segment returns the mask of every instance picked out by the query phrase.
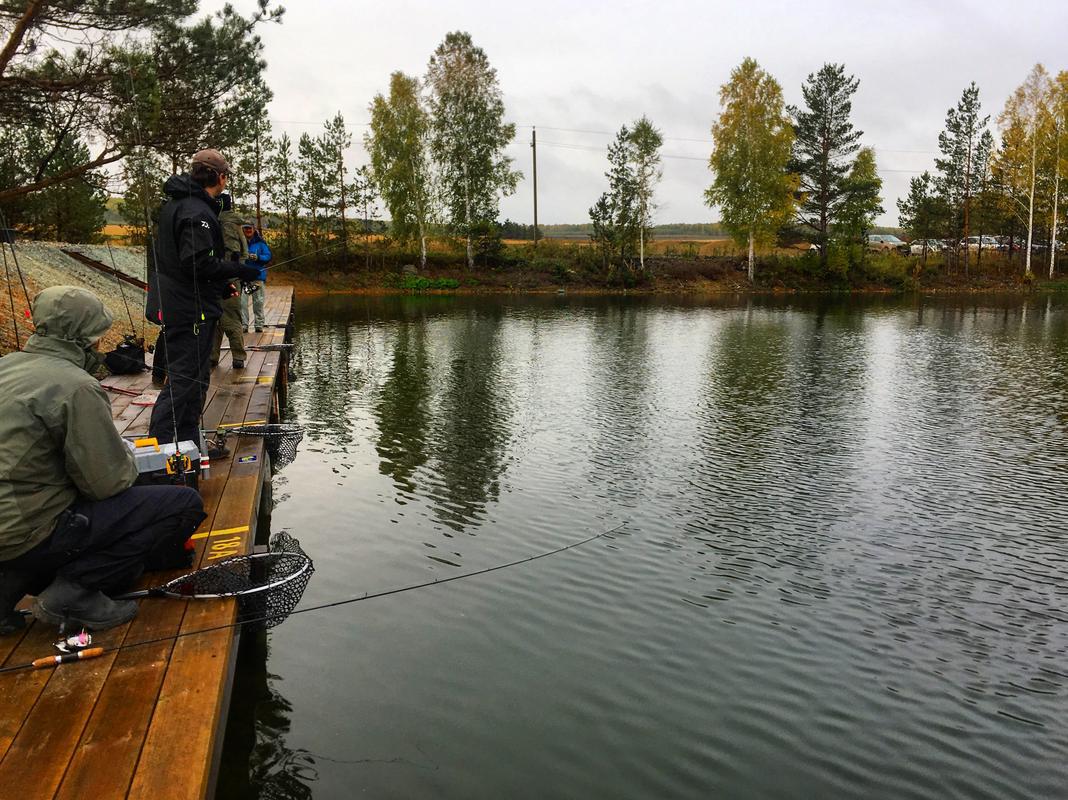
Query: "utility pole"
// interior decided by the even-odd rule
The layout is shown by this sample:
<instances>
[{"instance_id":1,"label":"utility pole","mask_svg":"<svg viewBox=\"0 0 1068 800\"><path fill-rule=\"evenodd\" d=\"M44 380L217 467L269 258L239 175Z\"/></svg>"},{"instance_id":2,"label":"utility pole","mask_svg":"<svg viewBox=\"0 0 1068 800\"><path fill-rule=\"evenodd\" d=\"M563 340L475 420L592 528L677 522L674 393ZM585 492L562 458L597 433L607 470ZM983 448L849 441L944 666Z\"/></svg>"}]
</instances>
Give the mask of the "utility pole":
<instances>
[{"instance_id":1,"label":"utility pole","mask_svg":"<svg viewBox=\"0 0 1068 800\"><path fill-rule=\"evenodd\" d=\"M537 182L536 136L536 128L532 125L532 138L531 143L533 159L533 196L534 218L534 249L536 250L538 239L538 205Z\"/></svg>"}]
</instances>

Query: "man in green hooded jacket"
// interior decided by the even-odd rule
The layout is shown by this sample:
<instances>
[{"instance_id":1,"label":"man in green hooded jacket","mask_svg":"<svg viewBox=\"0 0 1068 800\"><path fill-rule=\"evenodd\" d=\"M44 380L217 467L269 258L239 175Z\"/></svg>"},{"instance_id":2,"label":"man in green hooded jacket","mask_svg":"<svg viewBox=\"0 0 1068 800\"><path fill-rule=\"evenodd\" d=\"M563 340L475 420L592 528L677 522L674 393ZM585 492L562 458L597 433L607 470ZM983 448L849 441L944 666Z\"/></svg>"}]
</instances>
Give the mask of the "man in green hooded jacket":
<instances>
[{"instance_id":1,"label":"man in green hooded jacket","mask_svg":"<svg viewBox=\"0 0 1068 800\"><path fill-rule=\"evenodd\" d=\"M243 330L240 313L240 305L244 300L244 296L237 286L235 281L235 294L220 301L223 313L215 332L211 362L212 367L218 366L224 333L229 341L234 369L243 369L247 356L244 346ZM218 196L222 210L219 215L219 221L222 227L225 260L244 264L248 256L248 243L242 232L243 221L233 208L231 195L223 193Z\"/></svg>"},{"instance_id":2,"label":"man in green hooded jacket","mask_svg":"<svg viewBox=\"0 0 1068 800\"><path fill-rule=\"evenodd\" d=\"M102 362L96 344L111 326L112 316L94 294L78 287L58 286L45 289L32 301L34 332L22 350L0 358L0 633L10 632L24 625L14 606L27 594L37 594L34 615L53 624L69 622L98 630L125 622L136 614L136 602L111 600L106 593L122 592L147 568L175 567L175 556L205 516L199 494L191 488L174 486L133 486L138 474L132 452L114 427L107 395L91 373Z\"/></svg>"}]
</instances>

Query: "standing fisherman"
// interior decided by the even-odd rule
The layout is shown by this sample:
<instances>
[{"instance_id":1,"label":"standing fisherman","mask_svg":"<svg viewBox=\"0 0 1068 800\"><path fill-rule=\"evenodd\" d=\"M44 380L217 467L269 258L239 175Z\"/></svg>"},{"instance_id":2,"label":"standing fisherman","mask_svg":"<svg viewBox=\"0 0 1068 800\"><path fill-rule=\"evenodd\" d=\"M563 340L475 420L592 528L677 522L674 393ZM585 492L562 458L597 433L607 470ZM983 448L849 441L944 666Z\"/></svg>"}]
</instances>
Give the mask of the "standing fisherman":
<instances>
[{"instance_id":1,"label":"standing fisherman","mask_svg":"<svg viewBox=\"0 0 1068 800\"><path fill-rule=\"evenodd\" d=\"M262 332L265 322L264 312L265 290L268 265L272 258L272 252L260 233L252 224L246 223L242 229L244 236L247 240L248 256L247 265L257 267L260 272L259 280L251 282L253 287L251 294L254 316L255 332ZM248 304L243 297L240 306L243 331L248 332Z\"/></svg>"},{"instance_id":2,"label":"standing fisherman","mask_svg":"<svg viewBox=\"0 0 1068 800\"><path fill-rule=\"evenodd\" d=\"M153 409L148 434L162 443L176 441L200 441L200 421L210 369L210 360L214 331L222 312L220 301L229 291L229 279L256 280L258 270L225 259L217 197L226 189L230 168L220 152L206 148L193 156L188 174L171 176L163 186L168 199L161 209L155 273L149 276L151 283L146 314L159 316L162 320L168 381Z\"/></svg>"},{"instance_id":3,"label":"standing fisherman","mask_svg":"<svg viewBox=\"0 0 1068 800\"><path fill-rule=\"evenodd\" d=\"M221 301L222 313L220 323L215 332L211 362L212 368L218 364L223 336L225 334L229 342L234 368L243 369L247 356L244 346L241 313L241 307L245 304L243 295L236 285L230 284L229 295ZM223 194L218 197L222 208L219 218L223 233L225 259L232 262L245 263L249 253L247 242L242 232L242 221L233 209L232 198L229 194Z\"/></svg>"}]
</instances>

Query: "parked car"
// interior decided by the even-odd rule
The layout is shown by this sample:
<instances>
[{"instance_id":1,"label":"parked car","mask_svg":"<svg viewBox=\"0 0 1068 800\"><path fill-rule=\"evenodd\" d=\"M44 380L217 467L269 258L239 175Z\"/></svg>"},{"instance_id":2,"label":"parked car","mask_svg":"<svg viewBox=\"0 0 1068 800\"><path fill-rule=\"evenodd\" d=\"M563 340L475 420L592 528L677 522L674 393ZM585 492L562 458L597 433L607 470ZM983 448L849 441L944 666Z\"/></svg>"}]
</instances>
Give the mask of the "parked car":
<instances>
[{"instance_id":1,"label":"parked car","mask_svg":"<svg viewBox=\"0 0 1068 800\"><path fill-rule=\"evenodd\" d=\"M971 252L979 251L981 249L994 251L998 249L998 242L993 236L969 236L966 240L962 239L957 246L959 250L966 247Z\"/></svg>"},{"instance_id":2,"label":"parked car","mask_svg":"<svg viewBox=\"0 0 1068 800\"><path fill-rule=\"evenodd\" d=\"M942 241L937 239L916 239L909 244L910 255L923 255L926 242L926 252L940 252L944 246Z\"/></svg>"},{"instance_id":3,"label":"parked car","mask_svg":"<svg viewBox=\"0 0 1068 800\"><path fill-rule=\"evenodd\" d=\"M904 241L893 235L881 234L871 234L867 236L867 249L872 251L881 252L888 252L895 251L906 255L909 251L909 246Z\"/></svg>"}]
</instances>

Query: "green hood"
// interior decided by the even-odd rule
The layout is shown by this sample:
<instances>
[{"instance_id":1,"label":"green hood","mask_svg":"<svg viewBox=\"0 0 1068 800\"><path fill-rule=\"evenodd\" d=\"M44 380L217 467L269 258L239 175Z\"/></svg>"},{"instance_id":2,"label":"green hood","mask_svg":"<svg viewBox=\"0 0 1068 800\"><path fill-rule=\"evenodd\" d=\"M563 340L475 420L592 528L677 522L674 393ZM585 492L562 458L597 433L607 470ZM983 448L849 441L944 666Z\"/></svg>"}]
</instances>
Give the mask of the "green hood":
<instances>
[{"instance_id":1,"label":"green hood","mask_svg":"<svg viewBox=\"0 0 1068 800\"><path fill-rule=\"evenodd\" d=\"M44 290L37 295L32 304L32 315L35 331L26 344L26 352L41 353L56 356L72 362L90 371L100 363L99 356L89 348L111 328L113 317L98 297L88 290L72 286L54 286Z\"/></svg>"}]
</instances>

